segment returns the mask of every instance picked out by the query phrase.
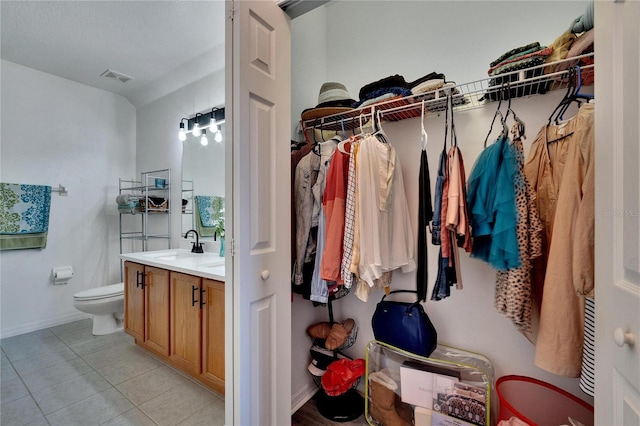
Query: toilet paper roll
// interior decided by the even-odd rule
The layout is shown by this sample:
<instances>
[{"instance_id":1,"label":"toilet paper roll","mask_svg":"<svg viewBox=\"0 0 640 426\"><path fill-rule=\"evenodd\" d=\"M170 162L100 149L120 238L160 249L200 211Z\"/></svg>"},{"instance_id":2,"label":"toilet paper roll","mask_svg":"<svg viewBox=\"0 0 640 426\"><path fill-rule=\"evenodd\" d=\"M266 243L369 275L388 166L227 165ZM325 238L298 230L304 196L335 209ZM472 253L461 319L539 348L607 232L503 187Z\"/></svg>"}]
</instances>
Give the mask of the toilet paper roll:
<instances>
[{"instance_id":1,"label":"toilet paper roll","mask_svg":"<svg viewBox=\"0 0 640 426\"><path fill-rule=\"evenodd\" d=\"M73 270L72 266L59 266L61 267L56 267L52 269L52 273L51 277L54 284L65 284L72 278L73 274Z\"/></svg>"}]
</instances>

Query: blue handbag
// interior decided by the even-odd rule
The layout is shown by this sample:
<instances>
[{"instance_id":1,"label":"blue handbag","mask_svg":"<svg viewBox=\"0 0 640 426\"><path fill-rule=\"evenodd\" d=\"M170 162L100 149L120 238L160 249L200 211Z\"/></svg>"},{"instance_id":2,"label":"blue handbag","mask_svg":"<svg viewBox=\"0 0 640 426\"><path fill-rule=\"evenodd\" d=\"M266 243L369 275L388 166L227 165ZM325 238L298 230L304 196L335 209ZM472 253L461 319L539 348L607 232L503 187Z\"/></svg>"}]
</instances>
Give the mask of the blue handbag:
<instances>
[{"instance_id":1,"label":"blue handbag","mask_svg":"<svg viewBox=\"0 0 640 426\"><path fill-rule=\"evenodd\" d=\"M418 299L414 302L405 302L385 300L387 296L386 294L377 305L372 318L372 326L374 334L376 340L415 354L428 357L437 346L437 332ZM389 294L402 293L415 293L417 298L417 291L407 290L396 290Z\"/></svg>"}]
</instances>

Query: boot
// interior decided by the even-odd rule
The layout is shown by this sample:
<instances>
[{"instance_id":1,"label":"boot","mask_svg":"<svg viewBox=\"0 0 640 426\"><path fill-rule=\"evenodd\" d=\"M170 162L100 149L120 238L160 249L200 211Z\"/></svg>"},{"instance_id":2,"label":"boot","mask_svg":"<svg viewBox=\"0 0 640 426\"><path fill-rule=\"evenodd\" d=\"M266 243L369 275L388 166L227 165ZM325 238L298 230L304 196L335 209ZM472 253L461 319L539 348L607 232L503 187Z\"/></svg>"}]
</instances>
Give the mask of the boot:
<instances>
[{"instance_id":1,"label":"boot","mask_svg":"<svg viewBox=\"0 0 640 426\"><path fill-rule=\"evenodd\" d=\"M398 386L395 381L381 371L377 371L369 375L369 391L370 401L369 412L372 418L384 426L411 426L411 424L402 419L395 410L395 397Z\"/></svg>"}]
</instances>

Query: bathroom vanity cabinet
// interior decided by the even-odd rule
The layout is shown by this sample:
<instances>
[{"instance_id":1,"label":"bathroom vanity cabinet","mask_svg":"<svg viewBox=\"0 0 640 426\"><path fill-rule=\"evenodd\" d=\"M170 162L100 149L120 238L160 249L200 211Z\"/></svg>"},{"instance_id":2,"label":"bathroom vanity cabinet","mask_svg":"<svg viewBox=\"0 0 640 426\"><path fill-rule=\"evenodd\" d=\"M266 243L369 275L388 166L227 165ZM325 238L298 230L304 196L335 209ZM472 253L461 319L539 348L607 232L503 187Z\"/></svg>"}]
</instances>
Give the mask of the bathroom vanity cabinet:
<instances>
[{"instance_id":1,"label":"bathroom vanity cabinet","mask_svg":"<svg viewBox=\"0 0 640 426\"><path fill-rule=\"evenodd\" d=\"M125 331L134 337L139 345L150 349L154 352L164 356L169 356L169 313L170 309L169 300L169 271L155 267L125 261Z\"/></svg>"},{"instance_id":2,"label":"bathroom vanity cabinet","mask_svg":"<svg viewBox=\"0 0 640 426\"><path fill-rule=\"evenodd\" d=\"M136 339L136 343L224 396L225 386L225 341L224 310L225 304L224 283L213 279L171 270L125 261L125 331Z\"/></svg>"},{"instance_id":3,"label":"bathroom vanity cabinet","mask_svg":"<svg viewBox=\"0 0 640 426\"><path fill-rule=\"evenodd\" d=\"M172 364L206 382L219 393L224 394L224 353L225 349L224 328L224 284L213 280L171 271L170 278L170 294L171 298L170 325L170 359Z\"/></svg>"}]
</instances>

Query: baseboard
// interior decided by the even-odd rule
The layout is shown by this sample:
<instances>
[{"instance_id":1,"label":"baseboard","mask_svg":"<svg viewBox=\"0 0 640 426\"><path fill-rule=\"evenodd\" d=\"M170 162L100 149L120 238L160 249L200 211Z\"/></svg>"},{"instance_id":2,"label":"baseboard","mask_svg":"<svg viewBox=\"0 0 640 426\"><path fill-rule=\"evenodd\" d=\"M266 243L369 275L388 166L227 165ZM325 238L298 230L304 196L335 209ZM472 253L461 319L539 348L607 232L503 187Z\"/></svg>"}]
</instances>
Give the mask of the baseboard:
<instances>
[{"instance_id":1,"label":"baseboard","mask_svg":"<svg viewBox=\"0 0 640 426\"><path fill-rule=\"evenodd\" d=\"M0 338L6 338L56 326L92 317L92 315L78 311L76 312L45 320L37 321L15 327L0 330Z\"/></svg>"},{"instance_id":2,"label":"baseboard","mask_svg":"<svg viewBox=\"0 0 640 426\"><path fill-rule=\"evenodd\" d=\"M318 389L314 382L309 382L294 394L292 396L292 400L291 404L292 410L292 415L314 396Z\"/></svg>"}]
</instances>

